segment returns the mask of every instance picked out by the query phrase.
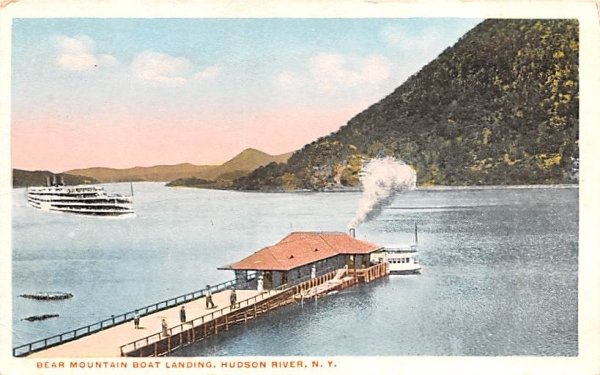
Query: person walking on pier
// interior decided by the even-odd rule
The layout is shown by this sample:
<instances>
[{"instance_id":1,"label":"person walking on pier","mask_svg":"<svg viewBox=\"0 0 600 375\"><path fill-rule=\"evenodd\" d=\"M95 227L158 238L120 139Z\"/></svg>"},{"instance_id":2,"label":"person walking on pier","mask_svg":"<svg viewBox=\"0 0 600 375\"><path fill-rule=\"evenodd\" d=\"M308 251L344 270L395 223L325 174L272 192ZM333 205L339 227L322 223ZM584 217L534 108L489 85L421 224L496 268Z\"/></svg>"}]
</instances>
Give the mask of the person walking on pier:
<instances>
[{"instance_id":1,"label":"person walking on pier","mask_svg":"<svg viewBox=\"0 0 600 375\"><path fill-rule=\"evenodd\" d=\"M230 299L231 307L229 308L233 309L237 307L237 295L235 289L232 289L230 296Z\"/></svg>"},{"instance_id":2,"label":"person walking on pier","mask_svg":"<svg viewBox=\"0 0 600 375\"><path fill-rule=\"evenodd\" d=\"M215 304L213 302L212 297L212 293L210 289L210 285L206 285L207 292L205 301L206 303L206 309L212 309L216 308ZM210 308L209 306L210 304Z\"/></svg>"},{"instance_id":3,"label":"person walking on pier","mask_svg":"<svg viewBox=\"0 0 600 375\"><path fill-rule=\"evenodd\" d=\"M163 318L161 323L162 329L162 336L164 337L169 336L168 331L168 325L165 319L166 318Z\"/></svg>"},{"instance_id":4,"label":"person walking on pier","mask_svg":"<svg viewBox=\"0 0 600 375\"><path fill-rule=\"evenodd\" d=\"M180 319L181 323L185 323L186 321L186 315L185 306L182 306L180 310Z\"/></svg>"},{"instance_id":5,"label":"person walking on pier","mask_svg":"<svg viewBox=\"0 0 600 375\"><path fill-rule=\"evenodd\" d=\"M135 329L139 329L140 317L140 316L137 310L136 309L134 316L134 325Z\"/></svg>"}]
</instances>

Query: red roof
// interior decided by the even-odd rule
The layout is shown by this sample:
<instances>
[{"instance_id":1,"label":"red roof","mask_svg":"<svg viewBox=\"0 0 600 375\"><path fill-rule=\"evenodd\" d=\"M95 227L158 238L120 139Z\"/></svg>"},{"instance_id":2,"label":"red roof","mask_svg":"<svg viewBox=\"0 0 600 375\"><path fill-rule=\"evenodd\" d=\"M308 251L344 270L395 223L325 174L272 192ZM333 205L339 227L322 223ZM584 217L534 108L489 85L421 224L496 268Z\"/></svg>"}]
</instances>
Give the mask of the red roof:
<instances>
[{"instance_id":1,"label":"red roof","mask_svg":"<svg viewBox=\"0 0 600 375\"><path fill-rule=\"evenodd\" d=\"M235 263L220 268L220 269L243 270L275 270L286 271L341 254L368 254L381 248L381 246L364 241L356 239L343 232L292 232L276 244L266 247Z\"/></svg>"}]
</instances>

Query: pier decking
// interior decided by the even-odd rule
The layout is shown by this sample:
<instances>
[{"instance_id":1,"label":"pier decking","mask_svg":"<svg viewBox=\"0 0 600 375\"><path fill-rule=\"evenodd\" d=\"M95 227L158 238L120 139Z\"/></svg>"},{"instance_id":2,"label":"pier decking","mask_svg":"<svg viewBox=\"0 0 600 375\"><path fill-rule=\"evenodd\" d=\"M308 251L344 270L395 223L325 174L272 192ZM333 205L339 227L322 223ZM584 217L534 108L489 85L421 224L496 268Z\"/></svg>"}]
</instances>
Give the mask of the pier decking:
<instances>
[{"instance_id":1,"label":"pier decking","mask_svg":"<svg viewBox=\"0 0 600 375\"><path fill-rule=\"evenodd\" d=\"M144 338L154 333L160 335L162 318L165 318L169 326L170 336L174 335L182 331L179 315L181 304L143 317L140 321L140 329L135 329L133 322L128 322L108 328L99 332L56 346L30 354L29 357L118 357L122 355L120 350L121 346L129 342ZM222 315L230 313L229 301L230 291L226 290L213 294L213 301L217 307L213 309L206 309L205 302L205 297L185 303L186 314L188 323L183 324L183 331L192 320L205 316L204 320L208 322ZM264 294L254 290L237 290L237 301L243 301ZM273 291L270 295L276 295L278 291Z\"/></svg>"},{"instance_id":2,"label":"pier decking","mask_svg":"<svg viewBox=\"0 0 600 375\"><path fill-rule=\"evenodd\" d=\"M248 322L270 311L293 302L322 296L333 290L346 288L361 282L367 282L388 275L388 266L383 262L359 273L346 268L338 269L294 285L281 287L277 289L264 291L250 290L236 290L238 304L233 310L230 304L230 289L224 290L213 294L214 309L207 309L204 297L166 308L143 316L140 321L140 328L136 329L131 320L70 341L30 353L27 357L38 358L65 357L118 357L122 356L145 357L163 356L177 349L216 334L235 325ZM187 320L181 324L179 315L182 304L185 306ZM168 323L167 335L163 334L161 324L163 317Z\"/></svg>"},{"instance_id":3,"label":"pier decking","mask_svg":"<svg viewBox=\"0 0 600 375\"><path fill-rule=\"evenodd\" d=\"M155 334L127 343L121 347L121 356L144 357L153 357L166 355L177 349L216 334L237 324L245 323L261 315L285 305L307 298L317 298L333 290L346 288L356 284L361 281L368 282L374 279L359 276L354 271L352 277L348 268L342 268L291 286L284 285L276 290L267 291L256 295L241 302L239 308L232 310L228 307L224 314L216 314L210 319L202 318L191 321L186 325L175 327L173 334L162 338L160 334ZM385 262L371 267L371 274L380 277L387 276L389 268Z\"/></svg>"},{"instance_id":4,"label":"pier decking","mask_svg":"<svg viewBox=\"0 0 600 375\"><path fill-rule=\"evenodd\" d=\"M169 299L86 326L13 348L13 355L18 357L27 356L36 358L51 357L154 357L167 355L180 348L219 333L235 325L248 322L270 311L291 303L318 298L333 291L346 288L361 282L368 282L389 275L389 267L387 263L372 264L370 254L382 246L360 240L340 232L293 232L274 245L266 247L237 262L220 268L235 271L235 279L197 291ZM216 308L206 309L206 296L211 292ZM229 306L232 288L236 288L237 300L236 306ZM186 321L180 322L181 305L185 305ZM134 327L133 318L141 314L139 328ZM167 325L166 331L162 324L164 318Z\"/></svg>"}]
</instances>

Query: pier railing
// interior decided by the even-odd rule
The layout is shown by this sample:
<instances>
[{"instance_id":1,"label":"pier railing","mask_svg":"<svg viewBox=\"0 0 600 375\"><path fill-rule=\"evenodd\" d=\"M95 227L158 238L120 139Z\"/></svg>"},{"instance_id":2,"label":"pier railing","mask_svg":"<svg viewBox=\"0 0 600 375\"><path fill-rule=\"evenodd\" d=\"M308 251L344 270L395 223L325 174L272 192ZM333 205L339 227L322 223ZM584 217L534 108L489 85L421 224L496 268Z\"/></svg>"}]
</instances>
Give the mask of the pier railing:
<instances>
[{"instance_id":1,"label":"pier railing","mask_svg":"<svg viewBox=\"0 0 600 375\"><path fill-rule=\"evenodd\" d=\"M389 265L386 261L366 268L356 269L349 269L348 271L349 275L353 276L359 279L360 281L369 283L372 280L377 279L381 277L389 274Z\"/></svg>"},{"instance_id":2,"label":"pier railing","mask_svg":"<svg viewBox=\"0 0 600 375\"><path fill-rule=\"evenodd\" d=\"M120 347L121 356L157 356L164 355L178 348L204 338L230 326L253 319L269 310L285 305L294 301L295 297L302 296L310 289L334 279L341 282L332 287L342 288L356 284L360 280L367 282L386 275L389 271L388 265L384 263L363 269L333 268L320 270L314 278L308 276L295 280L291 283L282 285L275 289L266 290L253 297L238 302L235 310L228 306L211 312L182 324L168 328L166 337L162 331L128 343ZM162 301L70 331L13 348L13 356L19 357L86 336L123 323L133 320L136 312L141 316L147 315L207 296L208 289L203 289ZM211 292L216 293L236 286L236 280L231 280L210 287Z\"/></svg>"},{"instance_id":3,"label":"pier railing","mask_svg":"<svg viewBox=\"0 0 600 375\"><path fill-rule=\"evenodd\" d=\"M235 309L227 306L186 322L167 329L167 336L161 331L125 344L120 347L121 356L160 356L165 355L179 348L217 333L219 327L228 327L241 322L245 322L258 316L269 310L294 301L294 297L315 286L333 279L343 270L343 276L348 276L348 270L344 268L333 267L321 270L319 275L313 278L309 277L295 280L293 284L284 284L274 289L266 290L257 295L238 302ZM272 299L278 300L270 303Z\"/></svg>"},{"instance_id":4,"label":"pier railing","mask_svg":"<svg viewBox=\"0 0 600 375\"><path fill-rule=\"evenodd\" d=\"M209 289L214 293L236 286L236 280L230 280L204 289L198 290L152 304L118 315L114 315L109 318L89 325L25 344L13 348L13 357L20 357L83 337L126 322L132 321L137 311L140 317L194 300L204 297Z\"/></svg>"},{"instance_id":5,"label":"pier railing","mask_svg":"<svg viewBox=\"0 0 600 375\"><path fill-rule=\"evenodd\" d=\"M290 287L286 283L274 289L266 290L257 295L240 301L236 303L236 306L233 310L230 305L206 314L199 317L180 324L167 329L167 336L161 331L125 344L120 347L121 356L125 356L129 353L145 347L149 347L151 344L156 343L166 338L182 335L185 332L195 331L195 328L207 324L205 323L213 322L220 318L226 317L231 312L251 306L255 305L259 302L269 298L284 291ZM155 353L154 356L163 355L175 349L176 346L168 345L168 351Z\"/></svg>"}]
</instances>

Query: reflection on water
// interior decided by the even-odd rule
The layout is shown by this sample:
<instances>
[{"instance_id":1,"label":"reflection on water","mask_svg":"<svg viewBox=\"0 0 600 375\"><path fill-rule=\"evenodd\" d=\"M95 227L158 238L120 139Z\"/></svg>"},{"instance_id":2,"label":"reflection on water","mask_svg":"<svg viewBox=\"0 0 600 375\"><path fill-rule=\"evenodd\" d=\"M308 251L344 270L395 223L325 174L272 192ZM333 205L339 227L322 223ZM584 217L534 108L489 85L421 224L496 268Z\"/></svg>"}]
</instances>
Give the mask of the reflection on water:
<instances>
[{"instance_id":1,"label":"reflection on water","mask_svg":"<svg viewBox=\"0 0 600 375\"><path fill-rule=\"evenodd\" d=\"M414 191L398 196L377 220L358 227L357 236L381 244L411 243L415 221L419 226L420 259L424 269L421 276L397 276L346 290L313 303L291 305L252 322L181 350L174 355L552 355L577 355L577 323L578 189L550 189ZM25 206L22 189L15 189L13 211L13 328L15 345L78 327L110 316L231 278L233 274L215 269L275 242L293 230L344 230L358 203L360 193L266 194L166 188L156 183L135 184L135 219L113 220L44 213ZM15 297L19 294L42 291L63 291L75 294L71 300L42 303ZM25 316L57 312L61 317L40 322L21 321ZM109 188L128 190L130 186L117 184Z\"/></svg>"}]
</instances>

